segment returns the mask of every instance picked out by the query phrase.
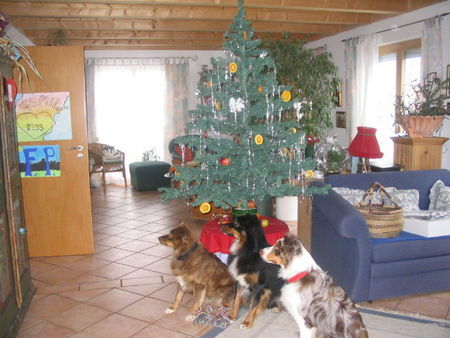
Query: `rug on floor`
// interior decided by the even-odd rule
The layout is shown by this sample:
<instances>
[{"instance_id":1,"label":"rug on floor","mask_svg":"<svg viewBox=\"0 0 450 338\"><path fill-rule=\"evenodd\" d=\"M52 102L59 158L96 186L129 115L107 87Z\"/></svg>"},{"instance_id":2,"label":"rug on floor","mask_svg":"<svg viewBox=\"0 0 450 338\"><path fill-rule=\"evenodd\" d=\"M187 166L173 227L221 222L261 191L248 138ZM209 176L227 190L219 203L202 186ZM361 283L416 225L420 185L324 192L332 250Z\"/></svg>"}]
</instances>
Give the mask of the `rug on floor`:
<instances>
[{"instance_id":1,"label":"rug on floor","mask_svg":"<svg viewBox=\"0 0 450 338\"><path fill-rule=\"evenodd\" d=\"M437 338L450 337L450 321L437 319L414 315L408 316L390 311L384 311L360 308L359 310L362 316L371 338L388 338L411 337L421 338L425 337L430 338ZM255 319L254 326L250 329L240 329L239 326L247 313L247 309L241 309L239 318L231 325L226 329L214 328L201 338L224 338L231 337L235 338L239 337L248 338L265 338L282 336L284 338L299 337L297 326L291 317L286 311L276 314L269 311L264 312Z\"/></svg>"}]
</instances>

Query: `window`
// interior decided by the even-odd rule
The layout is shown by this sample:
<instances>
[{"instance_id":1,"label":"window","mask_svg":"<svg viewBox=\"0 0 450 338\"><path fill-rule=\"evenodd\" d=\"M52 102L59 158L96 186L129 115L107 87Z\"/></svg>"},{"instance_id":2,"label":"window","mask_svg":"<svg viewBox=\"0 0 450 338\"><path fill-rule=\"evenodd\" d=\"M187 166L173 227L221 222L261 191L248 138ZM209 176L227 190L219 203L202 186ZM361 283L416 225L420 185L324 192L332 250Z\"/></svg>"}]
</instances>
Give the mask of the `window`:
<instances>
[{"instance_id":1,"label":"window","mask_svg":"<svg viewBox=\"0 0 450 338\"><path fill-rule=\"evenodd\" d=\"M379 98L379 113L377 117L377 124L378 128L377 135L381 150L384 154L384 158L389 160L393 159L393 144L390 138L395 132L394 126L395 118L395 105L396 97L407 94L412 91L411 83L414 81L420 81L421 72L420 39L416 39L379 47L379 61L377 67L376 77L377 85L377 95Z\"/></svg>"}]
</instances>

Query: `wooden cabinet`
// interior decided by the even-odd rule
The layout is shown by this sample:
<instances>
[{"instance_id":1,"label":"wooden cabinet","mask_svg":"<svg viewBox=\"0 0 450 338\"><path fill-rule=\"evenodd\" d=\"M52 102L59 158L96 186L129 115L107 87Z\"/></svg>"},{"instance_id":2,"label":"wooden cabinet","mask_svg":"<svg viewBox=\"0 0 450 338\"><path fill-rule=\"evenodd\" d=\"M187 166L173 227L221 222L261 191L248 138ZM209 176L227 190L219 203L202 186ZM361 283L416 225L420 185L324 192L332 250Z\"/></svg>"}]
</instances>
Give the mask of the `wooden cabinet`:
<instances>
[{"instance_id":1,"label":"wooden cabinet","mask_svg":"<svg viewBox=\"0 0 450 338\"><path fill-rule=\"evenodd\" d=\"M442 146L449 138L439 137L413 138L407 137L392 137L394 144L394 163L402 166L404 170L418 170L441 169Z\"/></svg>"},{"instance_id":2,"label":"wooden cabinet","mask_svg":"<svg viewBox=\"0 0 450 338\"><path fill-rule=\"evenodd\" d=\"M26 230L23 209L21 184L18 159L18 148L16 134L16 116L5 96L5 84L3 76L11 77L11 66L7 59L3 60L0 56L0 144L1 148L0 157L0 337L15 336L33 294L33 289L31 281L26 239Z\"/></svg>"}]
</instances>

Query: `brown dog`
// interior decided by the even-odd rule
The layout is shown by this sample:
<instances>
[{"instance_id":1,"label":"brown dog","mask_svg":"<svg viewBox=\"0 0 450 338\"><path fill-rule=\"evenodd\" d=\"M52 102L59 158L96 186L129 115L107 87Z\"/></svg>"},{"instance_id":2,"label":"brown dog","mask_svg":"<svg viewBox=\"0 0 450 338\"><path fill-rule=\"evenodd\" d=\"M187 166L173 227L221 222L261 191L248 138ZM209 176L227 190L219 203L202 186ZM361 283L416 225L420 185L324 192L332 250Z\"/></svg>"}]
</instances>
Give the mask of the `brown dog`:
<instances>
[{"instance_id":1,"label":"brown dog","mask_svg":"<svg viewBox=\"0 0 450 338\"><path fill-rule=\"evenodd\" d=\"M166 309L166 313L171 313L176 311L186 291L194 293L194 302L192 306L190 315L186 316L186 321L193 321L195 312L203 305L205 297L219 299L220 304L227 306L229 301L231 301L234 293L235 283L228 271L226 265L221 262L218 258L204 249L199 243L195 241L190 231L184 223L182 221L178 227L171 230L169 234L162 236L158 238L159 242L174 249L171 264L171 269L177 280L179 285L178 291L174 302L172 306Z\"/></svg>"}]
</instances>

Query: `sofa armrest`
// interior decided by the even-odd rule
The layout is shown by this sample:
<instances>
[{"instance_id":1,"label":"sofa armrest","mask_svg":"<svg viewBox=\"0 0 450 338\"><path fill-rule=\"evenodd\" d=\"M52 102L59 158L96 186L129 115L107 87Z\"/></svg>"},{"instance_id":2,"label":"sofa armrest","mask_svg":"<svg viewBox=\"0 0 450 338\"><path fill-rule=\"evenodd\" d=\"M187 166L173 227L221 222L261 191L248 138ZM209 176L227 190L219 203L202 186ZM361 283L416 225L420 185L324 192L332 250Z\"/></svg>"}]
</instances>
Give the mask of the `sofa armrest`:
<instances>
[{"instance_id":1,"label":"sofa armrest","mask_svg":"<svg viewBox=\"0 0 450 338\"><path fill-rule=\"evenodd\" d=\"M330 190L327 195L315 195L313 199L312 222L312 255L321 268L326 271L332 276L335 283L343 288L354 301L368 301L371 260L371 241L366 222L358 210L334 191ZM314 185L321 186L323 182L315 182Z\"/></svg>"}]
</instances>

